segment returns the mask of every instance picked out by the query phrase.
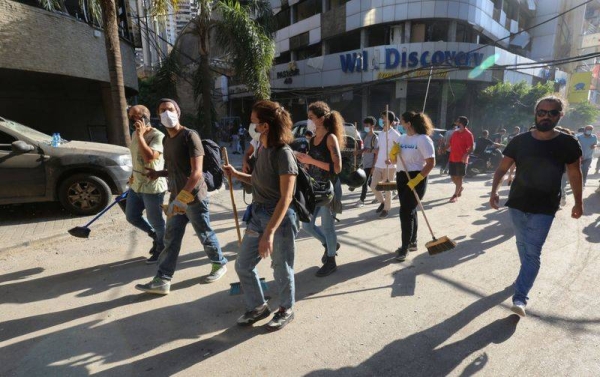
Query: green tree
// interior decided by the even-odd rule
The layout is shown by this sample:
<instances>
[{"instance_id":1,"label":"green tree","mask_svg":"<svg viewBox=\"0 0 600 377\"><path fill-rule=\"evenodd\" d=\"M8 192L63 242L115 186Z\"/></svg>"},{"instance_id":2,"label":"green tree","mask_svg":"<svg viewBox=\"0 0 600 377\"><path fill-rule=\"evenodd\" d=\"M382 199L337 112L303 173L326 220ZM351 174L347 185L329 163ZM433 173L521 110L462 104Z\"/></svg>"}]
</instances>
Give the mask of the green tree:
<instances>
[{"instance_id":1,"label":"green tree","mask_svg":"<svg viewBox=\"0 0 600 377\"><path fill-rule=\"evenodd\" d=\"M109 123L108 141L113 144L128 146L130 142L127 113L126 114L127 104L125 94L123 75L121 54L116 11L117 9L115 0L90 0L88 1L80 0L80 6L89 10L93 19L100 20L105 36L105 42L111 90L112 108L112 122ZM154 14L167 14L170 5L176 9L178 4L178 0L151 0L152 7ZM46 10L64 10L64 0L37 0Z\"/></svg>"},{"instance_id":2,"label":"green tree","mask_svg":"<svg viewBox=\"0 0 600 377\"><path fill-rule=\"evenodd\" d=\"M533 107L538 99L553 92L553 83L542 84L538 83L534 87L524 82L514 84L501 82L487 88L480 93L476 101L476 107L481 110L480 119L480 124L484 124L493 132L500 127L505 128L513 126L529 126L533 121Z\"/></svg>"},{"instance_id":3,"label":"green tree","mask_svg":"<svg viewBox=\"0 0 600 377\"><path fill-rule=\"evenodd\" d=\"M234 74L237 81L245 85L254 95L256 99L268 99L270 95L270 82L269 71L272 65L275 49L274 40L275 24L270 1L260 0L241 1L237 0L199 0L199 16L192 20L193 26L190 30L198 37L198 49L200 56L197 68L193 76L194 94L197 101L199 100L198 117L202 134L212 136L216 113L214 109L213 98L214 79L216 74ZM211 61L211 50L216 42L221 50L228 51L225 58L226 68L213 65Z\"/></svg>"},{"instance_id":4,"label":"green tree","mask_svg":"<svg viewBox=\"0 0 600 377\"><path fill-rule=\"evenodd\" d=\"M597 121L600 115L600 109L591 104L586 102L576 104L572 107L567 110L565 115L561 122L561 126L576 130L581 127L591 124Z\"/></svg>"},{"instance_id":5,"label":"green tree","mask_svg":"<svg viewBox=\"0 0 600 377\"><path fill-rule=\"evenodd\" d=\"M139 104L144 105L149 108L152 113L159 100L164 97L178 100L176 88L177 77L182 76L181 69L177 55L171 52L162 62L155 75L144 79L138 79L139 90L138 97Z\"/></svg>"}]
</instances>

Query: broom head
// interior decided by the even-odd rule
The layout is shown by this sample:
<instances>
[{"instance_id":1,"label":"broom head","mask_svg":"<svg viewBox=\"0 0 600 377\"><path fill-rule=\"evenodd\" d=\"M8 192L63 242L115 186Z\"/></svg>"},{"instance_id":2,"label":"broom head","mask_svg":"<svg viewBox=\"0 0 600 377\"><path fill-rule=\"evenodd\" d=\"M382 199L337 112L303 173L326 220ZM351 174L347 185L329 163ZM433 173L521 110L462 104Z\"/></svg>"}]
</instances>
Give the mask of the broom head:
<instances>
[{"instance_id":1,"label":"broom head","mask_svg":"<svg viewBox=\"0 0 600 377\"><path fill-rule=\"evenodd\" d=\"M68 230L69 234L75 237L82 238L89 238L89 235L91 231L89 228L80 226L78 226Z\"/></svg>"},{"instance_id":2,"label":"broom head","mask_svg":"<svg viewBox=\"0 0 600 377\"><path fill-rule=\"evenodd\" d=\"M397 189L397 185L395 181L382 181L378 183L377 184L375 189L378 191L392 191Z\"/></svg>"},{"instance_id":3,"label":"broom head","mask_svg":"<svg viewBox=\"0 0 600 377\"><path fill-rule=\"evenodd\" d=\"M429 254L432 255L438 254L452 249L456 246L456 242L450 239L446 236L441 237L428 242L425 245L427 249Z\"/></svg>"}]
</instances>

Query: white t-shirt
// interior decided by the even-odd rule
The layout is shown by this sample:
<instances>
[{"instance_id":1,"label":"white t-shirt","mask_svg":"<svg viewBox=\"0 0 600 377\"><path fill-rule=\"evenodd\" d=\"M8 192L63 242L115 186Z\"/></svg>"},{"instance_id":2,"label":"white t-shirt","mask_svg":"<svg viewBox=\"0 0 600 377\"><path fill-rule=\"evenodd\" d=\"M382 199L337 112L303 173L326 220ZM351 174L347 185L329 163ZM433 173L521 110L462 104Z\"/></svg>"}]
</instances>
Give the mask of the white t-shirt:
<instances>
[{"instance_id":1,"label":"white t-shirt","mask_svg":"<svg viewBox=\"0 0 600 377\"><path fill-rule=\"evenodd\" d=\"M394 144L398 142L398 140L401 135L394 129L387 130L387 136L385 131L381 131L378 137L378 151L377 160L375 164L375 168L385 168L387 167L392 168L396 168L395 164L390 165L386 165L385 162L388 158L390 152ZM387 148L385 147L387 142Z\"/></svg>"},{"instance_id":2,"label":"white t-shirt","mask_svg":"<svg viewBox=\"0 0 600 377\"><path fill-rule=\"evenodd\" d=\"M406 171L421 171L425 163L425 159L430 158L435 158L435 151L432 139L428 135L416 134L411 136L405 135L401 135L398 141L401 148L402 157L407 167ZM403 167L399 157L397 157L397 172L406 170Z\"/></svg>"}]
</instances>

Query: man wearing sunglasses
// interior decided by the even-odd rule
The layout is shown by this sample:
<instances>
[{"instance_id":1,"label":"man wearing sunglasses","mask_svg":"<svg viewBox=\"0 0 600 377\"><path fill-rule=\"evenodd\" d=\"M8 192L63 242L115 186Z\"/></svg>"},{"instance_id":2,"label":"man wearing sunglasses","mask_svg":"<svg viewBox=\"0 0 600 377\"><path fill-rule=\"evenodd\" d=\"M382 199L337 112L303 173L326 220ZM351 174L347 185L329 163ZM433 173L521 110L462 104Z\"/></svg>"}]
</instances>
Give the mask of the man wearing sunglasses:
<instances>
[{"instance_id":1,"label":"man wearing sunglasses","mask_svg":"<svg viewBox=\"0 0 600 377\"><path fill-rule=\"evenodd\" d=\"M514 285L513 305L511 310L524 318L529 293L539 272L541 251L560 203L561 195L561 178L566 168L575 201L571 215L575 219L581 218L583 212L582 195L582 176L580 162L582 151L577 139L554 129L563 115L563 102L559 97L549 96L539 100L535 107L535 128L529 132L518 135L510 141L503 153L504 157L494 176L489 202L492 208L498 209L499 203L498 188L505 174L514 163L517 167L515 178L511 186L507 204L515 232L517 247L521 263L520 270Z\"/></svg>"}]
</instances>

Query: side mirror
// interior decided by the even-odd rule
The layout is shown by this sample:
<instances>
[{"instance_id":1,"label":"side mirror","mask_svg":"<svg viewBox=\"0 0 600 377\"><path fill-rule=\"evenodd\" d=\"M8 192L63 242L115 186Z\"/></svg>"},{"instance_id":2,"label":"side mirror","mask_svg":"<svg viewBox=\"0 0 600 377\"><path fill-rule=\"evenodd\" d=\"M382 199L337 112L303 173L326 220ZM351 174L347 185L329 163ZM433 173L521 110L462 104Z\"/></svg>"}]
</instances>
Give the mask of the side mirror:
<instances>
[{"instance_id":1,"label":"side mirror","mask_svg":"<svg viewBox=\"0 0 600 377\"><path fill-rule=\"evenodd\" d=\"M35 148L34 146L27 143L19 140L20 141L14 141L12 144L12 151L18 153L26 153L34 150Z\"/></svg>"}]
</instances>

